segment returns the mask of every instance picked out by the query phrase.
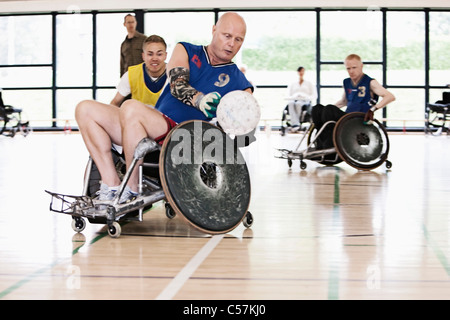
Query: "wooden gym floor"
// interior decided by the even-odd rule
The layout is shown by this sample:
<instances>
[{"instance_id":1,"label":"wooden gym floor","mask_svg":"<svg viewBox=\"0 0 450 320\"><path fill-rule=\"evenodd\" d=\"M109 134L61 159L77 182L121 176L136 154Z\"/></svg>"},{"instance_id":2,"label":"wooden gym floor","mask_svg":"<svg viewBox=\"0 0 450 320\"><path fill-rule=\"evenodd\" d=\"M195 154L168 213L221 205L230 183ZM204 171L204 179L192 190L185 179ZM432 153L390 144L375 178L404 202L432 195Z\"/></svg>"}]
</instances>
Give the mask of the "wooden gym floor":
<instances>
[{"instance_id":1,"label":"wooden gym floor","mask_svg":"<svg viewBox=\"0 0 450 320\"><path fill-rule=\"evenodd\" d=\"M0 299L238 299L343 299L450 299L450 293L450 147L450 136L429 136L421 134L390 134L392 170L387 171L384 166L369 172L360 172L345 164L334 167L324 167L310 161L306 170L302 172L297 161L290 170L285 160L274 158L274 148L283 147L294 148L301 136L258 133L258 141L244 151L252 180L252 198L250 209L256 219L251 229L246 229L241 225L228 234L212 237L194 230L177 217L172 220L166 218L162 201L144 215L144 222L130 222L122 227L122 236L117 239L110 238L103 225L88 224L84 232L78 235L71 229L71 216L49 212L50 197L44 190L76 195L81 194L83 173L88 156L80 134L34 133L25 138L19 135L12 139L0 135Z\"/></svg>"}]
</instances>

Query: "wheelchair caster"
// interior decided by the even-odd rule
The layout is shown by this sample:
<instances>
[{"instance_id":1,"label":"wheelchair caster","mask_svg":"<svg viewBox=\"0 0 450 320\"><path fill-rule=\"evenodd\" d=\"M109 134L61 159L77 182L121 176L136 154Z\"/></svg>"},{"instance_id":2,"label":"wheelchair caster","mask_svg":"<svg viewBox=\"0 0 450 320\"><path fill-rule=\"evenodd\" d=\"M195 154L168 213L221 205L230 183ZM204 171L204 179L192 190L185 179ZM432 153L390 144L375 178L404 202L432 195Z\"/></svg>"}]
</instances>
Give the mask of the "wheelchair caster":
<instances>
[{"instance_id":1,"label":"wheelchair caster","mask_svg":"<svg viewBox=\"0 0 450 320\"><path fill-rule=\"evenodd\" d=\"M165 203L165 211L167 218L172 219L176 216L176 212L173 209L169 203Z\"/></svg>"},{"instance_id":2,"label":"wheelchair caster","mask_svg":"<svg viewBox=\"0 0 450 320\"><path fill-rule=\"evenodd\" d=\"M307 164L303 161L301 161L300 163L300 167L303 171L304 170L307 168Z\"/></svg>"},{"instance_id":3,"label":"wheelchair caster","mask_svg":"<svg viewBox=\"0 0 450 320\"><path fill-rule=\"evenodd\" d=\"M108 234L113 238L117 238L120 236L121 232L121 227L119 223L115 221L108 225Z\"/></svg>"},{"instance_id":4,"label":"wheelchair caster","mask_svg":"<svg viewBox=\"0 0 450 320\"><path fill-rule=\"evenodd\" d=\"M253 216L250 212L247 212L247 213L243 221L243 225L247 228L250 228L252 225L254 221Z\"/></svg>"},{"instance_id":5,"label":"wheelchair caster","mask_svg":"<svg viewBox=\"0 0 450 320\"><path fill-rule=\"evenodd\" d=\"M287 161L289 168L291 168L293 163L291 159L288 159Z\"/></svg>"},{"instance_id":6,"label":"wheelchair caster","mask_svg":"<svg viewBox=\"0 0 450 320\"><path fill-rule=\"evenodd\" d=\"M391 169L392 167L392 163L388 160L386 160L385 165L387 169Z\"/></svg>"},{"instance_id":7,"label":"wheelchair caster","mask_svg":"<svg viewBox=\"0 0 450 320\"><path fill-rule=\"evenodd\" d=\"M86 225L86 223L84 219L80 217L73 217L72 222L72 229L76 232L80 233L81 232L85 229Z\"/></svg>"}]
</instances>

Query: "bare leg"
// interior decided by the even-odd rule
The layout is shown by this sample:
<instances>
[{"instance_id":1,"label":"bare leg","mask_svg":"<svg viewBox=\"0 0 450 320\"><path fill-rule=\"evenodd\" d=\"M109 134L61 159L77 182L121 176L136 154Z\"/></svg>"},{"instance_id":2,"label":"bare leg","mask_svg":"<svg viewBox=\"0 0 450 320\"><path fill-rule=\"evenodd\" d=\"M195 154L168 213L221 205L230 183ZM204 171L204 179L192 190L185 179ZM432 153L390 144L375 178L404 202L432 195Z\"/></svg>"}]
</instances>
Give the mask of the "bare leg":
<instances>
[{"instance_id":1,"label":"bare leg","mask_svg":"<svg viewBox=\"0 0 450 320\"><path fill-rule=\"evenodd\" d=\"M166 121L160 112L147 106L136 100L128 100L120 107L120 121L122 129L122 144L124 149L127 167L129 167L133 159L134 151L137 145L143 138L147 137L154 139L166 133L168 128ZM137 192L138 190L138 171L136 167L129 179L128 184L132 191Z\"/></svg>"},{"instance_id":2,"label":"bare leg","mask_svg":"<svg viewBox=\"0 0 450 320\"><path fill-rule=\"evenodd\" d=\"M76 108L75 115L79 128L86 146L92 158L99 169L103 182L109 186L116 186L120 184L120 180L118 176L112 160L111 146L112 142L121 145L121 133L119 117L119 108L114 106L101 103L91 100L86 100L79 103Z\"/></svg>"}]
</instances>

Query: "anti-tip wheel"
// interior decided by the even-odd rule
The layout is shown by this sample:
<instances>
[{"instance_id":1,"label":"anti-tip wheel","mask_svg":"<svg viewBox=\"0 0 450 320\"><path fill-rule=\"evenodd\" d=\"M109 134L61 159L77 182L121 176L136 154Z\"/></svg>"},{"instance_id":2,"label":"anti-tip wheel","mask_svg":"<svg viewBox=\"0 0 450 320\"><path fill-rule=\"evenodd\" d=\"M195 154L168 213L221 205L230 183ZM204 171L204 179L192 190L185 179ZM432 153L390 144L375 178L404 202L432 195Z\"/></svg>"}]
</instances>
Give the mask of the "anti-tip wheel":
<instances>
[{"instance_id":1,"label":"anti-tip wheel","mask_svg":"<svg viewBox=\"0 0 450 320\"><path fill-rule=\"evenodd\" d=\"M86 225L86 223L84 219L80 217L73 217L72 220L72 224L71 222L72 229L76 232L80 233L81 232L85 229Z\"/></svg>"},{"instance_id":2,"label":"anti-tip wheel","mask_svg":"<svg viewBox=\"0 0 450 320\"><path fill-rule=\"evenodd\" d=\"M392 162L388 160L386 160L385 165L387 169L391 169L392 167Z\"/></svg>"},{"instance_id":3,"label":"anti-tip wheel","mask_svg":"<svg viewBox=\"0 0 450 320\"><path fill-rule=\"evenodd\" d=\"M176 213L173 209L170 204L166 202L165 205L165 211L167 218L171 219L175 218L176 214Z\"/></svg>"},{"instance_id":4,"label":"anti-tip wheel","mask_svg":"<svg viewBox=\"0 0 450 320\"><path fill-rule=\"evenodd\" d=\"M246 228L250 228L252 225L254 221L253 216L251 213L251 212L248 211L246 215L243 220L243 224Z\"/></svg>"},{"instance_id":5,"label":"anti-tip wheel","mask_svg":"<svg viewBox=\"0 0 450 320\"><path fill-rule=\"evenodd\" d=\"M301 161L300 163L300 167L303 171L304 170L307 168L307 164L303 161Z\"/></svg>"},{"instance_id":6,"label":"anti-tip wheel","mask_svg":"<svg viewBox=\"0 0 450 320\"><path fill-rule=\"evenodd\" d=\"M115 221L108 225L108 234L113 238L117 238L120 236L121 232L121 227L119 223Z\"/></svg>"}]
</instances>

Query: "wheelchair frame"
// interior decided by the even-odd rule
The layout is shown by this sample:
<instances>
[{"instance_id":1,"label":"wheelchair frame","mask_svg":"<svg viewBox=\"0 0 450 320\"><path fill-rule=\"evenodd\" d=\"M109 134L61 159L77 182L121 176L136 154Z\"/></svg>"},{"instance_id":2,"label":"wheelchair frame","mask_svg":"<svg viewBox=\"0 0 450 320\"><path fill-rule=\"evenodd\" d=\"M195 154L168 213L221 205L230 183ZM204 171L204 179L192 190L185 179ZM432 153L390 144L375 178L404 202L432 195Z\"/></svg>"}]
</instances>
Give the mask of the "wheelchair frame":
<instances>
[{"instance_id":1,"label":"wheelchair frame","mask_svg":"<svg viewBox=\"0 0 450 320\"><path fill-rule=\"evenodd\" d=\"M450 133L450 128L446 124L450 119L450 92L443 92L442 96L442 100L437 101L434 103L427 103L426 107L425 118L425 127L424 129L425 133L430 133L434 135L439 135L443 132L447 132L448 136ZM434 128L438 128L434 134Z\"/></svg>"},{"instance_id":2,"label":"wheelchair frame","mask_svg":"<svg viewBox=\"0 0 450 320\"><path fill-rule=\"evenodd\" d=\"M446 124L450 119L450 104L440 104L434 103L436 104L428 104L427 107L425 117L425 133L430 133L434 135L439 135L443 132L447 132L448 136L450 133L450 129ZM437 128L436 133L433 132L433 128ZM432 117L432 120L429 119Z\"/></svg>"},{"instance_id":3,"label":"wheelchair frame","mask_svg":"<svg viewBox=\"0 0 450 320\"><path fill-rule=\"evenodd\" d=\"M286 105L282 113L281 124L280 129L280 133L283 137L285 135L287 130L292 126L290 123L290 118L287 117L290 116L289 109L289 105ZM308 104L304 104L302 107L302 111L300 115L300 128L303 128L302 127L304 123L310 123L311 117L310 113L307 112L308 107L312 107L311 103L309 102Z\"/></svg>"},{"instance_id":4,"label":"wheelchair frame","mask_svg":"<svg viewBox=\"0 0 450 320\"><path fill-rule=\"evenodd\" d=\"M83 186L83 191L81 196L66 195L45 190L51 196L50 211L71 215L72 217L72 227L75 232L82 232L86 226L85 217L92 223L106 224L108 229L108 234L113 238L118 238L121 233L120 221L142 221L144 212L148 207L154 203L168 198L164 189L168 188L161 179L148 176L144 172L144 168L151 168L158 169L161 173L161 167L159 163L142 163L139 167L139 196L134 200L128 203L119 204L119 200L128 182L130 175L136 167L137 163L147 155L158 151L162 154L165 143L162 147L150 138L144 138L138 144L134 153L132 163L123 176L122 181L116 194L112 201L103 201L97 200L90 190L91 174L94 163L90 157L86 168ZM178 212L184 217L183 213L176 206L175 210L167 201L165 204L166 216L172 220ZM253 224L253 215L247 210L241 220L247 229ZM204 232L213 234L218 233L226 233L232 229L220 231L211 231L191 223L195 227ZM120 171L125 162L123 158L119 157L120 165L116 166L116 170ZM168 136L169 137L173 131L183 125L183 123L172 129Z\"/></svg>"},{"instance_id":5,"label":"wheelchair frame","mask_svg":"<svg viewBox=\"0 0 450 320\"><path fill-rule=\"evenodd\" d=\"M389 150L389 142L387 134L383 126L375 118L373 121L383 133L385 135L387 146L384 154L380 155L380 161L373 165L367 165L355 162L350 160L345 151L339 144L339 142L336 138L336 133L340 125L348 119L352 117L364 117L364 113L354 112L346 115L338 121L329 121L324 124L313 138L310 138L315 128L311 125L310 129L306 132L294 150L284 149L278 149L280 155L276 158L287 159L289 168L293 165L293 160L300 160L300 168L303 170L307 168L307 164L303 160L311 160L326 165L335 165L342 161L344 161L353 167L360 170L370 170L374 169L384 162L388 170L392 167L392 163L387 158ZM323 132L325 128L334 124L333 139L334 147L325 149L315 149L315 143L318 138ZM299 150L305 139L307 137L307 145L305 149ZM326 157L331 155L336 155L333 157Z\"/></svg>"},{"instance_id":6,"label":"wheelchair frame","mask_svg":"<svg viewBox=\"0 0 450 320\"><path fill-rule=\"evenodd\" d=\"M14 137L16 133L20 131L23 136L27 136L32 130L29 126L29 122L22 122L21 115L23 109L18 109L13 107L9 105L5 105L1 96L1 90L0 92L0 134L5 136ZM8 123L15 122L12 126L8 127Z\"/></svg>"}]
</instances>

